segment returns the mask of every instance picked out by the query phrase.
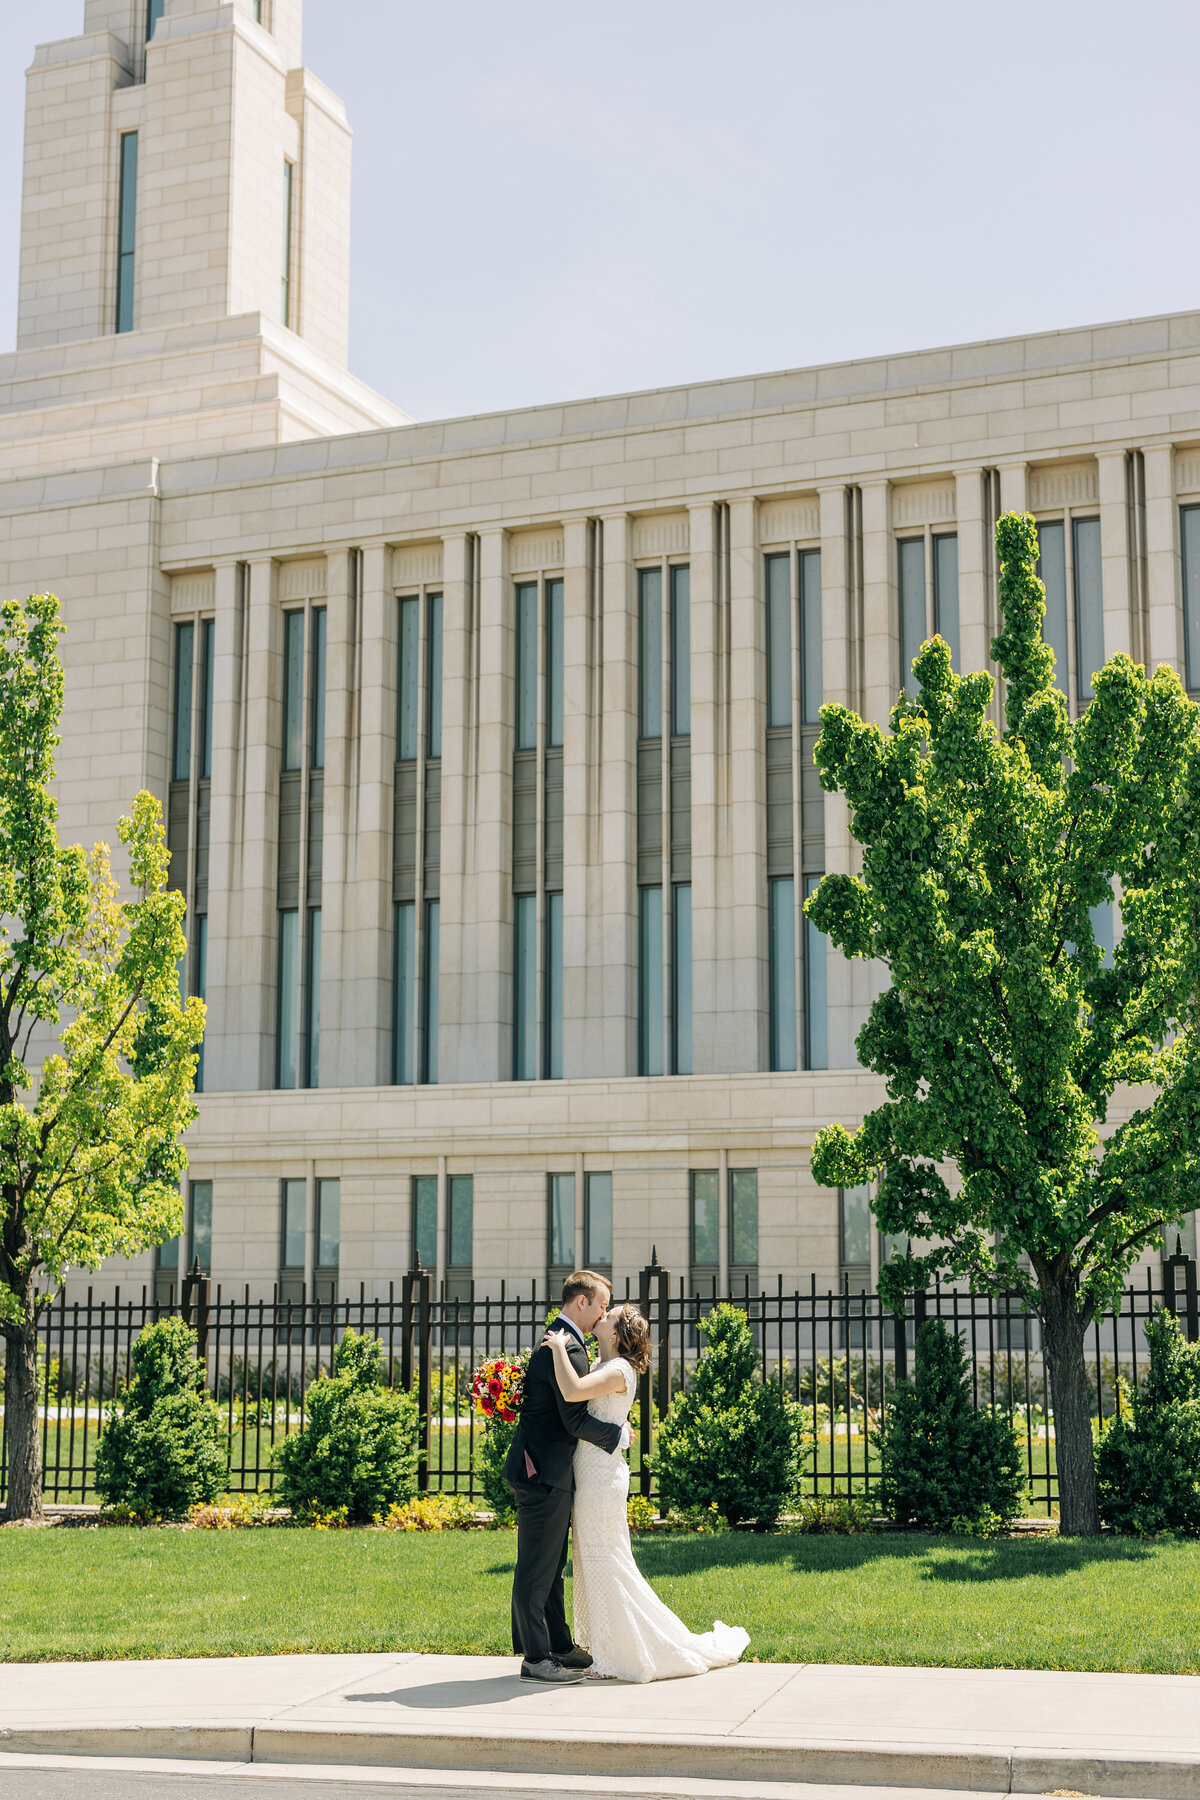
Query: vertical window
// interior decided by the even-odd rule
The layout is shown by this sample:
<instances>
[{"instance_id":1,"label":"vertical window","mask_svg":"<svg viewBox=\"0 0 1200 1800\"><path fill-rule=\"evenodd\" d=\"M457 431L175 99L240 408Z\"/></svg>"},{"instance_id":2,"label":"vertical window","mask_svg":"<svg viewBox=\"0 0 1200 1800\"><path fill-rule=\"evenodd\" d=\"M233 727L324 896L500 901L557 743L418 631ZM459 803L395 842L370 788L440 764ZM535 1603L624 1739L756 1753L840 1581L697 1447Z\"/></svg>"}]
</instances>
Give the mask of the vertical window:
<instances>
[{"instance_id":1,"label":"vertical window","mask_svg":"<svg viewBox=\"0 0 1200 1800\"><path fill-rule=\"evenodd\" d=\"M253 15L256 23L262 24L264 22L263 17L263 0L253 0Z\"/></svg>"},{"instance_id":2,"label":"vertical window","mask_svg":"<svg viewBox=\"0 0 1200 1800\"><path fill-rule=\"evenodd\" d=\"M304 611L296 610L284 615L284 752L283 765L285 770L298 770L302 762L303 714Z\"/></svg>"},{"instance_id":3,"label":"vertical window","mask_svg":"<svg viewBox=\"0 0 1200 1800\"><path fill-rule=\"evenodd\" d=\"M552 1283L556 1275L570 1274L575 1265L575 1182L573 1174L551 1174L548 1179L549 1231L548 1262Z\"/></svg>"},{"instance_id":4,"label":"vertical window","mask_svg":"<svg viewBox=\"0 0 1200 1800\"><path fill-rule=\"evenodd\" d=\"M1065 529L1061 520L1038 524L1037 530L1039 549L1038 574L1045 587L1045 614L1043 626L1043 639L1055 653L1055 682L1065 693L1069 688L1068 616L1065 548Z\"/></svg>"},{"instance_id":5,"label":"vertical window","mask_svg":"<svg viewBox=\"0 0 1200 1800\"><path fill-rule=\"evenodd\" d=\"M412 1239L415 1258L423 1269L434 1271L437 1266L437 1176L417 1176L412 1179Z\"/></svg>"},{"instance_id":6,"label":"vertical window","mask_svg":"<svg viewBox=\"0 0 1200 1800\"><path fill-rule=\"evenodd\" d=\"M642 887L639 893L639 1075L655 1076L663 1074L664 985L663 978L663 898L661 887Z\"/></svg>"},{"instance_id":7,"label":"vertical window","mask_svg":"<svg viewBox=\"0 0 1200 1800\"><path fill-rule=\"evenodd\" d=\"M561 1079L563 1071L563 895L555 891L546 895L545 1070L547 1078Z\"/></svg>"},{"instance_id":8,"label":"vertical window","mask_svg":"<svg viewBox=\"0 0 1200 1800\"><path fill-rule=\"evenodd\" d=\"M415 959L415 903L410 902L397 905L395 909L394 1034L394 1082L401 1085L411 1085L415 1079L414 1056L414 1039L416 978Z\"/></svg>"},{"instance_id":9,"label":"vertical window","mask_svg":"<svg viewBox=\"0 0 1200 1800\"><path fill-rule=\"evenodd\" d=\"M453 1175L448 1178L447 1266L459 1270L469 1270L473 1262L473 1176Z\"/></svg>"},{"instance_id":10,"label":"vertical window","mask_svg":"<svg viewBox=\"0 0 1200 1800\"><path fill-rule=\"evenodd\" d=\"M770 1066L772 1070L794 1070L797 1065L796 944L795 929L795 886L793 878L780 878L769 881Z\"/></svg>"},{"instance_id":11,"label":"vertical window","mask_svg":"<svg viewBox=\"0 0 1200 1800\"><path fill-rule=\"evenodd\" d=\"M133 329L136 207L138 151L138 135L136 131L122 134L120 140L116 333L127 333Z\"/></svg>"},{"instance_id":12,"label":"vertical window","mask_svg":"<svg viewBox=\"0 0 1200 1800\"><path fill-rule=\"evenodd\" d=\"M282 1186L282 1224L281 1269L303 1275L306 1260L307 1200L307 1182L302 1178L284 1179Z\"/></svg>"},{"instance_id":13,"label":"vertical window","mask_svg":"<svg viewBox=\"0 0 1200 1800\"><path fill-rule=\"evenodd\" d=\"M805 991L806 1067L810 1069L824 1069L828 1067L828 1016L827 995L827 939L806 916L804 921L805 937ZM805 900L811 898L816 891L822 877L810 876L805 878Z\"/></svg>"},{"instance_id":14,"label":"vertical window","mask_svg":"<svg viewBox=\"0 0 1200 1800\"><path fill-rule=\"evenodd\" d=\"M416 759L418 747L418 660L419 600L414 596L399 601L399 687L398 760Z\"/></svg>"},{"instance_id":15,"label":"vertical window","mask_svg":"<svg viewBox=\"0 0 1200 1800\"><path fill-rule=\"evenodd\" d=\"M320 1003L322 947L322 912L320 908L310 908L308 915L308 951L305 990L306 1019L305 1026L306 1060L305 1085L311 1088L319 1087L320 1039Z\"/></svg>"},{"instance_id":16,"label":"vertical window","mask_svg":"<svg viewBox=\"0 0 1200 1800\"><path fill-rule=\"evenodd\" d=\"M956 672L961 672L959 620L958 575L958 550L956 533L933 536L934 614L935 632L945 640L951 652L952 665Z\"/></svg>"},{"instance_id":17,"label":"vertical window","mask_svg":"<svg viewBox=\"0 0 1200 1800\"><path fill-rule=\"evenodd\" d=\"M1181 508L1181 529L1186 685L1193 695L1200 691L1200 505Z\"/></svg>"},{"instance_id":18,"label":"vertical window","mask_svg":"<svg viewBox=\"0 0 1200 1800\"><path fill-rule=\"evenodd\" d=\"M336 1274L340 1259L340 1180L336 1178L322 1178L317 1181L317 1267L322 1272Z\"/></svg>"},{"instance_id":19,"label":"vertical window","mask_svg":"<svg viewBox=\"0 0 1200 1800\"><path fill-rule=\"evenodd\" d=\"M691 1074L693 1067L692 1021L692 890L690 884L678 884L673 887L672 975L672 1067L675 1074Z\"/></svg>"},{"instance_id":20,"label":"vertical window","mask_svg":"<svg viewBox=\"0 0 1200 1800\"><path fill-rule=\"evenodd\" d=\"M277 1086L281 1089L294 1089L297 1085L297 1039L298 1029L297 1006L299 983L299 914L296 908L280 912L278 1012Z\"/></svg>"},{"instance_id":21,"label":"vertical window","mask_svg":"<svg viewBox=\"0 0 1200 1800\"><path fill-rule=\"evenodd\" d=\"M674 735L690 735L691 669L690 607L690 566L678 565L670 568L671 602L671 679L672 731Z\"/></svg>"},{"instance_id":22,"label":"vertical window","mask_svg":"<svg viewBox=\"0 0 1200 1800\"><path fill-rule=\"evenodd\" d=\"M325 753L326 674L327 613L323 607L312 612L311 672L312 694L312 739L310 749L310 766L318 770L324 767Z\"/></svg>"},{"instance_id":23,"label":"vertical window","mask_svg":"<svg viewBox=\"0 0 1200 1800\"><path fill-rule=\"evenodd\" d=\"M823 680L821 558L821 550L807 550L799 553L800 595L801 667L801 701L802 725L818 727L820 710L823 700Z\"/></svg>"},{"instance_id":24,"label":"vertical window","mask_svg":"<svg viewBox=\"0 0 1200 1800\"><path fill-rule=\"evenodd\" d=\"M792 718L791 559L788 553L766 557L767 687L767 729L790 727Z\"/></svg>"},{"instance_id":25,"label":"vertical window","mask_svg":"<svg viewBox=\"0 0 1200 1800\"><path fill-rule=\"evenodd\" d=\"M638 572L639 606L639 735L644 738L662 736L662 654L662 577L660 569L643 569Z\"/></svg>"},{"instance_id":26,"label":"vertical window","mask_svg":"<svg viewBox=\"0 0 1200 1800\"><path fill-rule=\"evenodd\" d=\"M175 639L176 652L175 661L174 733L172 760L172 780L190 780L193 719L194 624L186 623L176 626Z\"/></svg>"},{"instance_id":27,"label":"vertical window","mask_svg":"<svg viewBox=\"0 0 1200 1800\"><path fill-rule=\"evenodd\" d=\"M1102 961L1109 967L1113 967L1114 959L1115 925L1113 901L1110 893L1110 898L1089 909L1089 918L1095 943L1102 953Z\"/></svg>"},{"instance_id":28,"label":"vertical window","mask_svg":"<svg viewBox=\"0 0 1200 1800\"><path fill-rule=\"evenodd\" d=\"M438 1080L440 947L440 901L433 900L426 902L425 923L425 953L424 957L422 1050L424 1059L423 1080L427 1083L436 1084Z\"/></svg>"},{"instance_id":29,"label":"vertical window","mask_svg":"<svg viewBox=\"0 0 1200 1800\"><path fill-rule=\"evenodd\" d=\"M537 982L536 936L536 894L520 894L515 900L514 1015L514 1080L536 1080Z\"/></svg>"},{"instance_id":30,"label":"vertical window","mask_svg":"<svg viewBox=\"0 0 1200 1800\"><path fill-rule=\"evenodd\" d=\"M290 329L292 322L292 284L293 212L294 166L290 160L284 160L283 176L282 264L281 269L281 323Z\"/></svg>"},{"instance_id":31,"label":"vertical window","mask_svg":"<svg viewBox=\"0 0 1200 1800\"><path fill-rule=\"evenodd\" d=\"M926 638L925 543L923 538L901 540L898 544L900 666L901 686L915 692L912 664Z\"/></svg>"},{"instance_id":32,"label":"vertical window","mask_svg":"<svg viewBox=\"0 0 1200 1800\"><path fill-rule=\"evenodd\" d=\"M719 1265L719 1244L720 1240L718 1174L717 1170L699 1170L690 1172L690 1242L692 1271L715 1276Z\"/></svg>"},{"instance_id":33,"label":"vertical window","mask_svg":"<svg viewBox=\"0 0 1200 1800\"><path fill-rule=\"evenodd\" d=\"M443 622L443 596L439 593L430 593L427 604L428 644L427 659L427 756L432 759L440 758L442 753Z\"/></svg>"},{"instance_id":34,"label":"vertical window","mask_svg":"<svg viewBox=\"0 0 1200 1800\"><path fill-rule=\"evenodd\" d=\"M212 1181L192 1181L190 1185L190 1236L188 1262L189 1271L197 1262L202 1273L211 1274L212 1256Z\"/></svg>"},{"instance_id":35,"label":"vertical window","mask_svg":"<svg viewBox=\"0 0 1200 1800\"><path fill-rule=\"evenodd\" d=\"M517 750L537 748L537 611L538 587L536 583L521 583L516 587L517 669L516 745Z\"/></svg>"},{"instance_id":36,"label":"vertical window","mask_svg":"<svg viewBox=\"0 0 1200 1800\"><path fill-rule=\"evenodd\" d=\"M212 778L212 751L215 631L213 620L205 619L201 624L200 767L200 779L205 780Z\"/></svg>"},{"instance_id":37,"label":"vertical window","mask_svg":"<svg viewBox=\"0 0 1200 1800\"><path fill-rule=\"evenodd\" d=\"M729 1272L751 1275L756 1282L759 1257L757 1170L729 1170Z\"/></svg>"},{"instance_id":38,"label":"vertical window","mask_svg":"<svg viewBox=\"0 0 1200 1800\"><path fill-rule=\"evenodd\" d=\"M868 1188L865 1184L856 1187L839 1189L839 1262L844 1273L852 1273L855 1278L869 1277L871 1219Z\"/></svg>"},{"instance_id":39,"label":"vertical window","mask_svg":"<svg viewBox=\"0 0 1200 1800\"><path fill-rule=\"evenodd\" d=\"M163 15L165 0L147 0L146 33L147 43L152 39L157 24Z\"/></svg>"},{"instance_id":40,"label":"vertical window","mask_svg":"<svg viewBox=\"0 0 1200 1800\"><path fill-rule=\"evenodd\" d=\"M546 712L547 716L546 739L548 746L558 747L563 745L564 716L564 581L552 578L545 583L546 611Z\"/></svg>"},{"instance_id":41,"label":"vertical window","mask_svg":"<svg viewBox=\"0 0 1200 1800\"><path fill-rule=\"evenodd\" d=\"M1076 647L1076 700L1081 707L1093 698L1092 675L1102 667L1104 659L1100 522L1098 518L1073 519L1073 558Z\"/></svg>"},{"instance_id":42,"label":"vertical window","mask_svg":"<svg viewBox=\"0 0 1200 1800\"><path fill-rule=\"evenodd\" d=\"M612 1252L613 1227L612 1212L612 1173L597 1173L585 1175L585 1260L588 1267L599 1273L610 1273L613 1259Z\"/></svg>"}]
</instances>

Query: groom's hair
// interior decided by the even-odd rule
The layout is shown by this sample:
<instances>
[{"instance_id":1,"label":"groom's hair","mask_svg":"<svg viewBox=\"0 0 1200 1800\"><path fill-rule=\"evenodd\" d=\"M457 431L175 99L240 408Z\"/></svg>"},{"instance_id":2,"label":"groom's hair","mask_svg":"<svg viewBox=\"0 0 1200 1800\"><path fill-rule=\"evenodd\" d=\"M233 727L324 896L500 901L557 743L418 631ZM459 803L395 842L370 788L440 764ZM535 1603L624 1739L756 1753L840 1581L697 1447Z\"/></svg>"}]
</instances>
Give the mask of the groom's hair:
<instances>
[{"instance_id":1,"label":"groom's hair","mask_svg":"<svg viewBox=\"0 0 1200 1800\"><path fill-rule=\"evenodd\" d=\"M611 1283L604 1277L590 1270L577 1270L568 1276L564 1283L562 1293L562 1304L566 1306L579 1296L584 1295L591 1301L596 1300L602 1292L611 1297L612 1292Z\"/></svg>"}]
</instances>

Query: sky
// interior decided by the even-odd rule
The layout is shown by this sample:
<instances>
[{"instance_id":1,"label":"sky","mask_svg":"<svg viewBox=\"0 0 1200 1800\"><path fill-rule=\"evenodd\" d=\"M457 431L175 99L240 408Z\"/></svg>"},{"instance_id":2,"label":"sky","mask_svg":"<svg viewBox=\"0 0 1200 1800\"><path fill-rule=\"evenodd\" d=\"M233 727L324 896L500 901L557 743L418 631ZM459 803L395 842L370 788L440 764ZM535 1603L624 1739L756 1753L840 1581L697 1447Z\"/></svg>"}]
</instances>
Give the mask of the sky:
<instances>
[{"instance_id":1,"label":"sky","mask_svg":"<svg viewBox=\"0 0 1200 1800\"><path fill-rule=\"evenodd\" d=\"M740 0L606 0L604 7L552 0L410 4L410 0L305 0L305 63L344 98L354 131L351 369L418 419L437 418L1194 308L1200 301L1194 135L1200 11L1193 0L1011 0L988 8L943 0ZM0 0L0 351L14 346L23 76L36 43L81 31L84 0Z\"/></svg>"}]
</instances>

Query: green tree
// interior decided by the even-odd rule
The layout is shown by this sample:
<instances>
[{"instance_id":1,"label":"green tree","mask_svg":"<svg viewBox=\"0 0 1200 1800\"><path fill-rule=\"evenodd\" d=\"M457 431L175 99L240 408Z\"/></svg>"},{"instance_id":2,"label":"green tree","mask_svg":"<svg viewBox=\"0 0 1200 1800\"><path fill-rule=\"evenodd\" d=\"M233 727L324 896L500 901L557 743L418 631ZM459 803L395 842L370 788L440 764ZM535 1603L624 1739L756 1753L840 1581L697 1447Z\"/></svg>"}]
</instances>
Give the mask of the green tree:
<instances>
[{"instance_id":1,"label":"green tree","mask_svg":"<svg viewBox=\"0 0 1200 1800\"><path fill-rule=\"evenodd\" d=\"M833 1124L817 1134L813 1174L827 1186L879 1181L874 1211L882 1229L930 1245L908 1268L883 1270L885 1296L934 1276L967 1277L982 1291L1023 1291L1040 1318L1051 1385L1063 1531L1089 1534L1099 1529L1084 1333L1096 1313L1115 1299L1141 1250L1200 1199L1200 1061L1196 1011L1200 971L1200 713L1168 667L1152 675L1119 654L1094 676L1094 698L1072 723L1041 633L1045 607L1033 518L1007 514L996 527L1003 629L992 648L1005 682L1003 733L988 718L994 683L987 673L954 674L947 645L934 637L915 658L916 696L900 695L887 734L840 706L825 706L815 755L824 788L846 794L863 873L826 876L805 911L846 955L880 959L892 977L856 1040L861 1064L886 1079L888 1098L854 1132ZM1110 963L1095 940L1090 911L1110 899L1112 878L1120 879L1123 936ZM1118 1082L1142 1087L1147 1103L1114 1131L1102 1130Z\"/></svg>"},{"instance_id":2,"label":"green tree","mask_svg":"<svg viewBox=\"0 0 1200 1800\"><path fill-rule=\"evenodd\" d=\"M52 784L64 679L56 645L63 629L56 597L44 594L0 608L0 1333L5 1339L10 1519L39 1517L42 1509L37 1370L37 1323L70 1267L97 1268L106 1256L135 1254L178 1233L183 1216L179 1180L187 1162L179 1137L195 1115L192 1089L205 1009L196 998L181 1006L177 970L185 949L182 895L167 892L168 859L158 801L141 792L118 828L137 898L122 904L104 843L91 850L59 846ZM31 1066L34 1044L50 1045L37 1069Z\"/></svg>"}]
</instances>

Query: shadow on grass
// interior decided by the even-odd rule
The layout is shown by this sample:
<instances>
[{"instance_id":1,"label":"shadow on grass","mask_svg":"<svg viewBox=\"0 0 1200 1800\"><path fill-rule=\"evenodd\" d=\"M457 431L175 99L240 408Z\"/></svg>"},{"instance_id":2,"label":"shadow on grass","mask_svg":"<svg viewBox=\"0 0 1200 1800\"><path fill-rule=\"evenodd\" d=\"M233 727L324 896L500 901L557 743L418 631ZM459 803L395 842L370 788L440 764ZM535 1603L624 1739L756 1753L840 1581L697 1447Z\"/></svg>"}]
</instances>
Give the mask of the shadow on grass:
<instances>
[{"instance_id":1,"label":"shadow on grass","mask_svg":"<svg viewBox=\"0 0 1200 1800\"><path fill-rule=\"evenodd\" d=\"M642 1535L634 1537L635 1555L647 1579L769 1565L794 1574L840 1573L886 1562L922 1562L921 1579L948 1582L1004 1581L1031 1576L1062 1576L1096 1564L1140 1562L1155 1558L1154 1546L1130 1539L1003 1539L988 1544L969 1539L913 1533L864 1534L860 1536L802 1535L762 1536L737 1533L713 1538Z\"/></svg>"}]
</instances>

